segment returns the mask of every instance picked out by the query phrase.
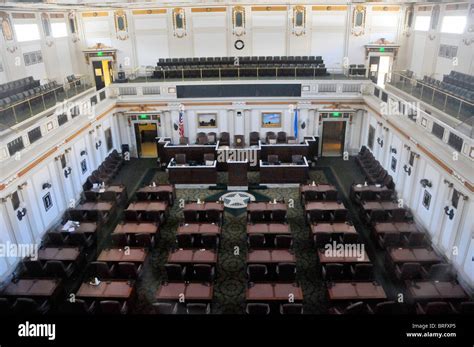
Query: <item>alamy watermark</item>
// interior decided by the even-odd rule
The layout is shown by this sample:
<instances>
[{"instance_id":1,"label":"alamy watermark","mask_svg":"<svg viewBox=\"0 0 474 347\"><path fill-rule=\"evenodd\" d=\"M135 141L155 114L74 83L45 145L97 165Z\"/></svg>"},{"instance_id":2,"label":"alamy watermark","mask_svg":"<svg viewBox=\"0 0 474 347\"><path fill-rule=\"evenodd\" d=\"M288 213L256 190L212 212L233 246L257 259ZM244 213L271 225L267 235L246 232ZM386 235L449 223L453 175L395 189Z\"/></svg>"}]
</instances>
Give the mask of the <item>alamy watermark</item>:
<instances>
[{"instance_id":1,"label":"alamy watermark","mask_svg":"<svg viewBox=\"0 0 474 347\"><path fill-rule=\"evenodd\" d=\"M27 257L32 260L38 260L38 244L21 244L23 243L16 244L8 241L4 243L0 243L0 257L11 258L23 258Z\"/></svg>"},{"instance_id":2,"label":"alamy watermark","mask_svg":"<svg viewBox=\"0 0 474 347\"><path fill-rule=\"evenodd\" d=\"M231 149L227 150L218 150L217 161L222 163L223 162L235 161L240 162L248 162L250 166L258 166L258 151L254 149Z\"/></svg>"},{"instance_id":3,"label":"alamy watermark","mask_svg":"<svg viewBox=\"0 0 474 347\"><path fill-rule=\"evenodd\" d=\"M360 261L365 260L365 245L362 243L345 244L334 241L325 245L324 250L325 248L324 254L326 257L335 258L354 258Z\"/></svg>"}]
</instances>

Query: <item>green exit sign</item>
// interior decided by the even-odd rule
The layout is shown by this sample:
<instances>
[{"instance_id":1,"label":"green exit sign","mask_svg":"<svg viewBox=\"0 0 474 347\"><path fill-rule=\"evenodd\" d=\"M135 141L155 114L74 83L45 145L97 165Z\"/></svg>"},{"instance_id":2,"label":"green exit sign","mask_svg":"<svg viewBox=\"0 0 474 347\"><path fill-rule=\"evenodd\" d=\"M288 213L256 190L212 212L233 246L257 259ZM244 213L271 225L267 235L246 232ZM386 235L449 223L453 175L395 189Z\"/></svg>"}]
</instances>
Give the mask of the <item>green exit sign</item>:
<instances>
[{"instance_id":1,"label":"green exit sign","mask_svg":"<svg viewBox=\"0 0 474 347\"><path fill-rule=\"evenodd\" d=\"M100 51L98 53L97 51L97 56L103 56L104 54L104 52Z\"/></svg>"},{"instance_id":2,"label":"green exit sign","mask_svg":"<svg viewBox=\"0 0 474 347\"><path fill-rule=\"evenodd\" d=\"M385 47L380 47L379 50L379 52L385 52Z\"/></svg>"},{"instance_id":3,"label":"green exit sign","mask_svg":"<svg viewBox=\"0 0 474 347\"><path fill-rule=\"evenodd\" d=\"M331 116L334 117L340 117L341 115L341 113L339 112L332 112Z\"/></svg>"},{"instance_id":4,"label":"green exit sign","mask_svg":"<svg viewBox=\"0 0 474 347\"><path fill-rule=\"evenodd\" d=\"M149 118L149 115L144 114L140 114L142 115L139 115L139 119L146 120L150 119Z\"/></svg>"}]
</instances>

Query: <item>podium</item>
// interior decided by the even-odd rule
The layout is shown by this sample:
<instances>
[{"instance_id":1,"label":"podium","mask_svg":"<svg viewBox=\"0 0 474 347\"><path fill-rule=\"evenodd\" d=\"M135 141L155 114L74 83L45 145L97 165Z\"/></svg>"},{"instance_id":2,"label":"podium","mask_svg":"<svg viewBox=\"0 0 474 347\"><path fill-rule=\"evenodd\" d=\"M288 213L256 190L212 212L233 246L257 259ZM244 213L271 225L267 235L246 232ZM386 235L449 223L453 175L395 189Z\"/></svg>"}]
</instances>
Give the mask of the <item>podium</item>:
<instances>
[{"instance_id":1,"label":"podium","mask_svg":"<svg viewBox=\"0 0 474 347\"><path fill-rule=\"evenodd\" d=\"M248 161L227 161L228 181L228 190L248 190L248 179L247 175L248 165Z\"/></svg>"}]
</instances>

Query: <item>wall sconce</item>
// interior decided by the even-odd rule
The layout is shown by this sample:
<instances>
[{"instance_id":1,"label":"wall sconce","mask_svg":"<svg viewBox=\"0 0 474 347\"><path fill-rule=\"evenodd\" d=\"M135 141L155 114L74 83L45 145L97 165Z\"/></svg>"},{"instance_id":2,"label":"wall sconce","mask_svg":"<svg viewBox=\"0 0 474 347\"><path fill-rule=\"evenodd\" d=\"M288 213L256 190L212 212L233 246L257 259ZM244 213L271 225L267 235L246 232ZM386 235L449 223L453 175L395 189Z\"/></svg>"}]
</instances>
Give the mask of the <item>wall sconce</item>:
<instances>
[{"instance_id":1,"label":"wall sconce","mask_svg":"<svg viewBox=\"0 0 474 347\"><path fill-rule=\"evenodd\" d=\"M377 122L377 125L382 126L384 124L381 122Z\"/></svg>"},{"instance_id":2,"label":"wall sconce","mask_svg":"<svg viewBox=\"0 0 474 347\"><path fill-rule=\"evenodd\" d=\"M100 139L99 141L96 142L95 147L97 150L101 147L102 143Z\"/></svg>"},{"instance_id":3,"label":"wall sconce","mask_svg":"<svg viewBox=\"0 0 474 347\"><path fill-rule=\"evenodd\" d=\"M454 184L451 182L445 179L444 178L443 183L448 185L449 188L452 188Z\"/></svg>"},{"instance_id":4,"label":"wall sconce","mask_svg":"<svg viewBox=\"0 0 474 347\"><path fill-rule=\"evenodd\" d=\"M68 177L71 173L72 172L72 168L70 167L68 167L64 169L64 174L65 178L69 178Z\"/></svg>"},{"instance_id":5,"label":"wall sconce","mask_svg":"<svg viewBox=\"0 0 474 347\"><path fill-rule=\"evenodd\" d=\"M174 130L177 131L178 131L179 128L177 124L175 122L173 125Z\"/></svg>"},{"instance_id":6,"label":"wall sconce","mask_svg":"<svg viewBox=\"0 0 474 347\"><path fill-rule=\"evenodd\" d=\"M420 181L420 185L421 184L423 188L429 187L430 188L432 187L432 183L427 179L421 179Z\"/></svg>"},{"instance_id":7,"label":"wall sconce","mask_svg":"<svg viewBox=\"0 0 474 347\"><path fill-rule=\"evenodd\" d=\"M397 152L396 148L392 147L390 147L390 152L394 154L397 154Z\"/></svg>"},{"instance_id":8,"label":"wall sconce","mask_svg":"<svg viewBox=\"0 0 474 347\"><path fill-rule=\"evenodd\" d=\"M42 187L43 190L51 188L52 184L51 186L51 183L47 182L43 184Z\"/></svg>"},{"instance_id":9,"label":"wall sconce","mask_svg":"<svg viewBox=\"0 0 474 347\"><path fill-rule=\"evenodd\" d=\"M403 168L404 170L408 175L409 177L411 174L411 167L409 167L409 166L405 164Z\"/></svg>"},{"instance_id":10,"label":"wall sconce","mask_svg":"<svg viewBox=\"0 0 474 347\"><path fill-rule=\"evenodd\" d=\"M449 206L445 206L444 211L445 213L449 218L451 221L454 217L454 210L453 208L449 209Z\"/></svg>"},{"instance_id":11,"label":"wall sconce","mask_svg":"<svg viewBox=\"0 0 474 347\"><path fill-rule=\"evenodd\" d=\"M389 131L389 128L384 126L383 129L384 130L387 132Z\"/></svg>"},{"instance_id":12,"label":"wall sconce","mask_svg":"<svg viewBox=\"0 0 474 347\"><path fill-rule=\"evenodd\" d=\"M17 212L17 217L20 222L26 214L27 213L27 209L24 207L20 209Z\"/></svg>"},{"instance_id":13,"label":"wall sconce","mask_svg":"<svg viewBox=\"0 0 474 347\"><path fill-rule=\"evenodd\" d=\"M95 131L95 129L93 129L89 131L89 134L93 134Z\"/></svg>"},{"instance_id":14,"label":"wall sconce","mask_svg":"<svg viewBox=\"0 0 474 347\"><path fill-rule=\"evenodd\" d=\"M411 150L411 147L405 144L404 143L404 148L409 151Z\"/></svg>"},{"instance_id":15,"label":"wall sconce","mask_svg":"<svg viewBox=\"0 0 474 347\"><path fill-rule=\"evenodd\" d=\"M71 152L71 148L67 148L65 151L66 154Z\"/></svg>"},{"instance_id":16,"label":"wall sconce","mask_svg":"<svg viewBox=\"0 0 474 347\"><path fill-rule=\"evenodd\" d=\"M382 140L379 136L379 138L377 138L377 143L381 146L379 147L383 147L383 138Z\"/></svg>"},{"instance_id":17,"label":"wall sconce","mask_svg":"<svg viewBox=\"0 0 474 347\"><path fill-rule=\"evenodd\" d=\"M96 126L96 129L98 129L102 127L102 125L100 124Z\"/></svg>"},{"instance_id":18,"label":"wall sconce","mask_svg":"<svg viewBox=\"0 0 474 347\"><path fill-rule=\"evenodd\" d=\"M21 190L25 187L27 186L27 182L25 182L23 183L19 185L18 184L18 189Z\"/></svg>"},{"instance_id":19,"label":"wall sconce","mask_svg":"<svg viewBox=\"0 0 474 347\"><path fill-rule=\"evenodd\" d=\"M87 155L87 151L86 150L82 150L80 153L80 156L84 156Z\"/></svg>"}]
</instances>

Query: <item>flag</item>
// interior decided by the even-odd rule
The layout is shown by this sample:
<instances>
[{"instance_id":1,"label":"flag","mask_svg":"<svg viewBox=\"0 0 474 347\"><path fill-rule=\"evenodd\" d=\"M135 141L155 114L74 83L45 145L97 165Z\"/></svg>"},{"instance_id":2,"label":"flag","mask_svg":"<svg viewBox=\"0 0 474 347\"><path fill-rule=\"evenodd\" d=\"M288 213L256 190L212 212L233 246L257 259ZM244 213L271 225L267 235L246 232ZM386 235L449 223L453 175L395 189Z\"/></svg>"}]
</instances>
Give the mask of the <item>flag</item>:
<instances>
[{"instance_id":1,"label":"flag","mask_svg":"<svg viewBox=\"0 0 474 347\"><path fill-rule=\"evenodd\" d=\"M295 139L298 139L298 110L296 107L294 110L294 135Z\"/></svg>"},{"instance_id":2,"label":"flag","mask_svg":"<svg viewBox=\"0 0 474 347\"><path fill-rule=\"evenodd\" d=\"M178 123L179 131L179 135L180 137L184 137L184 116L183 111L179 111L179 125Z\"/></svg>"}]
</instances>

